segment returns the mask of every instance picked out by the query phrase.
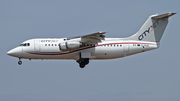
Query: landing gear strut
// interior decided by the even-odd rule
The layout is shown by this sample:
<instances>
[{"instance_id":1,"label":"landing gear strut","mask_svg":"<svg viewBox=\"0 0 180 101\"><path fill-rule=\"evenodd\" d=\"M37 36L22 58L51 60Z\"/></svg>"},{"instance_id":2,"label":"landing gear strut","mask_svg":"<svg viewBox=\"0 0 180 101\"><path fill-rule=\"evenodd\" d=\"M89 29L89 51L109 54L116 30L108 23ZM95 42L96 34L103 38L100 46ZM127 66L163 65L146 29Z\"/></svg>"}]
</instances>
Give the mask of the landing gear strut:
<instances>
[{"instance_id":1,"label":"landing gear strut","mask_svg":"<svg viewBox=\"0 0 180 101\"><path fill-rule=\"evenodd\" d=\"M84 68L89 62L89 58L81 58L78 60L77 61L79 64L80 68Z\"/></svg>"},{"instance_id":2,"label":"landing gear strut","mask_svg":"<svg viewBox=\"0 0 180 101\"><path fill-rule=\"evenodd\" d=\"M19 58L18 64L21 65L22 63L21 58Z\"/></svg>"}]
</instances>

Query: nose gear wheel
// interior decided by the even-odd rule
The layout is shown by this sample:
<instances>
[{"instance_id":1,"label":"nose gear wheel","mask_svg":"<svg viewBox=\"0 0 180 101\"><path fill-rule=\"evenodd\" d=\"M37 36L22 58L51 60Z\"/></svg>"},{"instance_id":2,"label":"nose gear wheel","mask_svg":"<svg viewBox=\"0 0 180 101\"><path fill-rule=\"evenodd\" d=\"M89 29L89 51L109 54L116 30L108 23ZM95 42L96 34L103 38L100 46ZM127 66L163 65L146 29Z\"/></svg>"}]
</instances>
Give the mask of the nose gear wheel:
<instances>
[{"instance_id":1,"label":"nose gear wheel","mask_svg":"<svg viewBox=\"0 0 180 101\"><path fill-rule=\"evenodd\" d=\"M21 58L19 58L18 64L21 65L22 63Z\"/></svg>"}]
</instances>

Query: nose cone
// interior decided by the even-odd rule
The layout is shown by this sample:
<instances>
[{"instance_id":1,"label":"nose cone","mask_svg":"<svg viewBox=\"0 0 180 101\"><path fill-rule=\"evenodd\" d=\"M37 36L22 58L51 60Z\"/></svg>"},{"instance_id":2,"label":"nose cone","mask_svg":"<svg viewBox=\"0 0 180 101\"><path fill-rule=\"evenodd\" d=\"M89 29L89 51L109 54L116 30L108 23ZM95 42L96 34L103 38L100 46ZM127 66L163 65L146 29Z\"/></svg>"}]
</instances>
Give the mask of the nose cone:
<instances>
[{"instance_id":1,"label":"nose cone","mask_svg":"<svg viewBox=\"0 0 180 101\"><path fill-rule=\"evenodd\" d=\"M13 56L14 52L13 53L13 49L9 51L8 50L7 55L12 56Z\"/></svg>"},{"instance_id":2,"label":"nose cone","mask_svg":"<svg viewBox=\"0 0 180 101\"><path fill-rule=\"evenodd\" d=\"M7 55L15 57L22 57L22 51L21 47L16 47L18 48L15 48L7 52Z\"/></svg>"}]
</instances>

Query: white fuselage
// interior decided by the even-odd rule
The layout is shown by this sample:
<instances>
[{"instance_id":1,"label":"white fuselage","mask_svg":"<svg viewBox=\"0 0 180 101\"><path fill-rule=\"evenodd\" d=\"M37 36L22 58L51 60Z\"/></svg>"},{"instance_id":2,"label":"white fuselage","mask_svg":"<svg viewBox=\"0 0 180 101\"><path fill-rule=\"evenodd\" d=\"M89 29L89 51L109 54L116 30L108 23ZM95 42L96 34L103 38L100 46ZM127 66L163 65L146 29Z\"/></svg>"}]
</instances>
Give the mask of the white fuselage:
<instances>
[{"instance_id":1,"label":"white fuselage","mask_svg":"<svg viewBox=\"0 0 180 101\"><path fill-rule=\"evenodd\" d=\"M15 57L27 59L71 59L78 60L79 58L79 53L82 52L89 52L90 54L90 58L88 59L109 59L120 58L122 57L131 55L142 52L158 48L159 47L159 43L153 42L138 41L128 40L123 40L116 38L104 38L106 39L101 41L103 42L98 43L95 45L88 45L75 49L68 51L61 51L59 45L59 43L66 41L67 41L66 38L55 39L51 38L53 39L47 38L49 39L34 39L28 40L22 43L22 45L15 48L9 51L8 54L13 56ZM74 40L72 41L78 41L78 39Z\"/></svg>"}]
</instances>

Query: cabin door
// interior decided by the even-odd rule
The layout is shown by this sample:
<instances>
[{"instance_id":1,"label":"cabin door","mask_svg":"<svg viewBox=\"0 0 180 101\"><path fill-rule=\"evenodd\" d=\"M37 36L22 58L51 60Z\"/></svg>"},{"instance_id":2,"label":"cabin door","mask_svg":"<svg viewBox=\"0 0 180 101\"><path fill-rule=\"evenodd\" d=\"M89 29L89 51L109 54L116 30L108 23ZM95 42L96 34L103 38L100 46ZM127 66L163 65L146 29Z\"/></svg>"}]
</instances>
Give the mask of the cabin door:
<instances>
[{"instance_id":1,"label":"cabin door","mask_svg":"<svg viewBox=\"0 0 180 101\"><path fill-rule=\"evenodd\" d=\"M40 45L39 40L35 40L34 43L34 50L36 51L40 51Z\"/></svg>"},{"instance_id":2,"label":"cabin door","mask_svg":"<svg viewBox=\"0 0 180 101\"><path fill-rule=\"evenodd\" d=\"M129 50L129 42L128 41L124 41L123 44L123 48L124 52L128 52Z\"/></svg>"}]
</instances>

